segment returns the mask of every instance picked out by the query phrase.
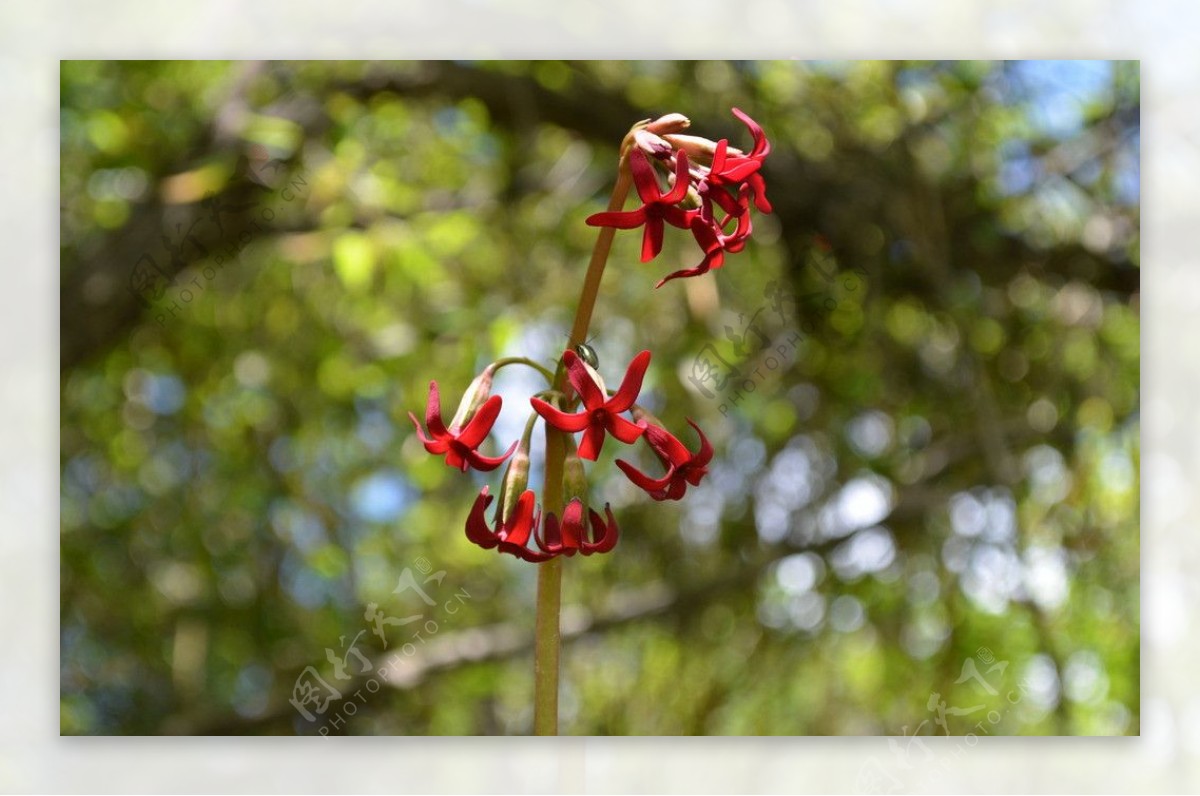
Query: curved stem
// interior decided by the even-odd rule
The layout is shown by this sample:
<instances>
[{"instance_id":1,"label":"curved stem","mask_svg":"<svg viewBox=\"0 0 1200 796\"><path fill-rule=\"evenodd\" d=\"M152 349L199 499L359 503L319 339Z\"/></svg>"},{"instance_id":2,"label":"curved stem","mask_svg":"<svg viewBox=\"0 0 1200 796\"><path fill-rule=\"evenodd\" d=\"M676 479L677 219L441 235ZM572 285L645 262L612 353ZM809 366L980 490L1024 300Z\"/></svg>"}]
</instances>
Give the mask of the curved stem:
<instances>
[{"instance_id":1,"label":"curved stem","mask_svg":"<svg viewBox=\"0 0 1200 796\"><path fill-rule=\"evenodd\" d=\"M538 584L535 638L535 665L534 732L538 735L558 735L558 693L560 642L560 616L562 565L561 556L538 565ZM601 227L586 274L568 344L570 349L585 341L605 268L615 235L615 228ZM565 434L546 423L546 454L543 511L561 516L563 505L562 477L566 450ZM610 212L622 210L633 183L627 160L629 136L622 145L617 179L607 208ZM566 373L561 359L551 384L557 391L565 393Z\"/></svg>"},{"instance_id":2,"label":"curved stem","mask_svg":"<svg viewBox=\"0 0 1200 796\"><path fill-rule=\"evenodd\" d=\"M529 358L516 356L512 356L499 359L492 363L493 372L497 372L502 368L511 364L520 364L525 365L538 371L546 378L547 382L552 384L555 376L551 371Z\"/></svg>"}]
</instances>

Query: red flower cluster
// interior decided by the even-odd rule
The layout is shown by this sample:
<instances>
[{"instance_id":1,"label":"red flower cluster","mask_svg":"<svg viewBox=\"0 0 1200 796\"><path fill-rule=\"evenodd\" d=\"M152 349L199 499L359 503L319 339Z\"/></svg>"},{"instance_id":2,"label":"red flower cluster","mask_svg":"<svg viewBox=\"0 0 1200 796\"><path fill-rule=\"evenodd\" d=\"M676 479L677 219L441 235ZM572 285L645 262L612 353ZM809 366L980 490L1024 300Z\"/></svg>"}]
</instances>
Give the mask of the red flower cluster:
<instances>
[{"instance_id":1,"label":"red flower cluster","mask_svg":"<svg viewBox=\"0 0 1200 796\"><path fill-rule=\"evenodd\" d=\"M619 539L619 528L610 507L605 505L603 514L587 507L588 484L582 460L595 460L609 434L627 446L643 437L667 469L663 476L654 479L621 459L616 462L629 479L656 500L678 500L689 485L699 485L714 451L702 431L689 420L701 440L699 449L693 453L636 403L651 356L647 350L637 354L627 368L619 389L610 395L597 371L570 349L561 356L573 392L565 396L550 392L545 395L561 402L562 409L537 396L530 399L534 411L521 438L500 457L484 457L477 449L491 431L501 407L501 397L489 395L494 373L502 364L489 365L472 383L448 427L442 422L438 386L431 382L426 410L427 436L413 413L410 417L427 452L446 456L447 465L464 471L469 467L488 472L509 459L502 481L499 504L490 523L485 515L495 498L484 485L466 521L466 536L472 543L539 564L556 556L588 555L612 551ZM539 510L535 492L527 488L530 466L531 435L537 418L570 436L561 485L567 502L560 516ZM583 432L577 452L573 435ZM577 402L582 405L579 412L567 411Z\"/></svg>"},{"instance_id":2,"label":"red flower cluster","mask_svg":"<svg viewBox=\"0 0 1200 796\"><path fill-rule=\"evenodd\" d=\"M424 430L414 414L408 413L426 450L456 469L489 472L508 460L492 522L485 516L494 499L485 485L466 519L466 536L472 543L536 563L556 557L610 552L618 541L619 529L608 505L603 514L588 507L588 487L583 460L596 461L608 436L627 446L643 438L665 468L657 478L618 458L616 464L630 480L655 500L677 500L706 476L714 450L701 429L689 419L700 440L694 452L636 403L652 354L641 351L628 366L617 391L607 391L592 355L586 361L570 349L561 356L570 387L561 387L548 369L526 358L508 357L488 365L469 387L449 425L443 423L437 382L430 382ZM716 141L684 134L691 122L678 113L635 126L627 140L630 175L642 204L634 210L599 213L586 220L593 226L642 230L642 262L651 261L662 252L666 226L689 230L704 254L699 265L668 274L657 286L676 278L696 276L723 266L726 253L741 252L752 232L751 205L759 212L771 212L760 169L771 147L760 125L735 107L732 113L747 126L754 144L748 153L729 146L727 139ZM503 401L489 392L497 369L516 362L541 371L552 388L530 398L532 411L521 439L498 457L487 457L477 450L492 430ZM536 493L528 488L531 436L538 419L568 436L561 486L566 503L560 515L539 510ZM577 451L573 435L582 433ZM666 176L665 190L656 169Z\"/></svg>"},{"instance_id":3,"label":"red flower cluster","mask_svg":"<svg viewBox=\"0 0 1200 796\"><path fill-rule=\"evenodd\" d=\"M589 225L627 229L643 227L642 262L653 260L661 251L665 224L690 230L704 257L697 266L673 272L658 282L656 288L675 278L698 276L723 266L725 253L739 253L752 233L751 202L759 212L771 213L760 169L771 147L760 125L736 107L732 112L750 131L754 145L749 153L730 147L727 140L714 141L681 133L691 123L677 113L646 124L635 131L629 166L642 206L632 211L601 212L586 219ZM668 173L669 189L664 192L655 173L655 163Z\"/></svg>"},{"instance_id":4,"label":"red flower cluster","mask_svg":"<svg viewBox=\"0 0 1200 796\"><path fill-rule=\"evenodd\" d=\"M566 413L537 398L530 399L534 409L553 427L568 433L585 432L577 454L582 458L595 460L603 443L606 430L622 443L630 444L643 437L668 470L660 479L653 479L619 458L616 463L631 481L657 500L678 500L683 496L687 484L698 485L706 472L714 451L702 430L693 421L687 420L700 437L700 448L693 454L682 442L668 431L651 415L635 404L651 354L644 350L631 362L619 390L606 401L604 385L586 363L572 351L564 351L563 358L569 380L581 399L584 411L577 414ZM636 422L630 422L619 414L632 410Z\"/></svg>"},{"instance_id":5,"label":"red flower cluster","mask_svg":"<svg viewBox=\"0 0 1200 796\"><path fill-rule=\"evenodd\" d=\"M620 531L610 508L606 504L603 515L586 507L587 482L580 456L595 460L607 432L628 445L643 435L644 427L620 415L633 407L651 355L647 351L639 355L630 366L619 391L608 399L603 383L572 350L563 354L572 384L585 408L581 414L569 414L536 397L531 399L535 410L521 439L499 457L485 457L477 449L489 434L501 409L502 398L489 395L494 373L501 365L494 362L477 377L462 398L458 410L448 427L442 419L437 382L431 382L425 414L428 436L413 413L408 413L427 452L445 456L447 465L465 471L470 467L489 472L511 457L503 478L499 504L490 524L485 515L494 498L484 486L466 521L466 537L475 544L536 563L561 555L604 553L614 549ZM576 453L573 442L564 465L563 489L568 501L561 517L539 510L535 493L527 488L531 434L538 415L560 431L584 431L582 448Z\"/></svg>"},{"instance_id":6,"label":"red flower cluster","mask_svg":"<svg viewBox=\"0 0 1200 796\"><path fill-rule=\"evenodd\" d=\"M586 555L608 552L614 548L619 538L619 529L610 508L605 506L606 519L593 510L587 512L591 527L584 519L585 508L583 502L577 498L570 501L564 511L561 522L553 513L546 514L543 524L541 512L536 510L534 492L528 489L522 493L511 515L506 518L498 517L490 527L484 515L493 499L485 485L476 501L465 525L468 540L486 549L496 548L529 562L540 563L559 555L574 556L577 552ZM536 549L528 545L531 536L536 544Z\"/></svg>"}]
</instances>

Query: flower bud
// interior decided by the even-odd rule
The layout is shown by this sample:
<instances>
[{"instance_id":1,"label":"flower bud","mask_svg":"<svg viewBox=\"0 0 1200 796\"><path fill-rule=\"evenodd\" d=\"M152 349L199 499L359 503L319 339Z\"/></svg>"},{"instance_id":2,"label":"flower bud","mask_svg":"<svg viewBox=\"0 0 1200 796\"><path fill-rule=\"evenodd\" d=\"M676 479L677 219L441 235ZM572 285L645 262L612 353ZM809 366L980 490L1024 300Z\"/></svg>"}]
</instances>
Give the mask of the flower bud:
<instances>
[{"instance_id":1,"label":"flower bud","mask_svg":"<svg viewBox=\"0 0 1200 796\"><path fill-rule=\"evenodd\" d=\"M495 370L494 365L488 365L472 382L464 394L449 426L450 431L463 429L489 396Z\"/></svg>"},{"instance_id":2,"label":"flower bud","mask_svg":"<svg viewBox=\"0 0 1200 796\"><path fill-rule=\"evenodd\" d=\"M635 403L631 409L631 413L634 421L640 425L654 426L663 427L662 422L642 406Z\"/></svg>"},{"instance_id":3,"label":"flower bud","mask_svg":"<svg viewBox=\"0 0 1200 796\"><path fill-rule=\"evenodd\" d=\"M661 137L645 129L639 129L634 132L634 143L649 156L662 160L669 158L673 151L672 146Z\"/></svg>"},{"instance_id":4,"label":"flower bud","mask_svg":"<svg viewBox=\"0 0 1200 796\"><path fill-rule=\"evenodd\" d=\"M568 449L564 460L563 473L563 494L566 501L577 499L583 504L586 511L588 496L588 483L583 463L576 450L573 441L568 441Z\"/></svg>"},{"instance_id":5,"label":"flower bud","mask_svg":"<svg viewBox=\"0 0 1200 796\"><path fill-rule=\"evenodd\" d=\"M690 127L690 120L682 114L678 113L670 113L652 121L647 124L645 129L652 133L662 136L668 134L679 133Z\"/></svg>"},{"instance_id":6,"label":"flower bud","mask_svg":"<svg viewBox=\"0 0 1200 796\"><path fill-rule=\"evenodd\" d=\"M529 480L531 432L534 426L530 422L520 440L516 450L509 462L502 479L499 504L497 510L497 522L502 522L508 519L515 504L526 489Z\"/></svg>"},{"instance_id":7,"label":"flower bud","mask_svg":"<svg viewBox=\"0 0 1200 796\"><path fill-rule=\"evenodd\" d=\"M673 147L686 152L691 160L705 164L711 164L717 143L709 139L697 136L682 134L667 134L662 137ZM744 152L729 145L727 149L727 155L743 156Z\"/></svg>"}]
</instances>

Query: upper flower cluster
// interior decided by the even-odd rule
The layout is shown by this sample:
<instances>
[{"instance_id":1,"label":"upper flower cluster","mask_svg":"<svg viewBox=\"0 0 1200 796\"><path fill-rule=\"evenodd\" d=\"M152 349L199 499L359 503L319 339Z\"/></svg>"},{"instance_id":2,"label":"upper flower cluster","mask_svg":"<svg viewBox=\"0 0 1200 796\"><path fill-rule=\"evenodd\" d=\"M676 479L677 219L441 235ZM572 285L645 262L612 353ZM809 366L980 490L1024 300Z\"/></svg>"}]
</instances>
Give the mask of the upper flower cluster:
<instances>
[{"instance_id":1,"label":"upper flower cluster","mask_svg":"<svg viewBox=\"0 0 1200 796\"><path fill-rule=\"evenodd\" d=\"M727 138L716 141L683 133L691 124L682 114L670 114L635 128L628 157L631 174L642 206L630 211L610 211L592 215L586 220L589 225L626 229L643 227L642 262L653 260L662 250L665 224L690 231L704 256L697 266L675 271L658 282L657 287L675 278L697 276L723 266L725 253L741 252L752 232L751 205L762 213L772 212L760 169L771 148L761 126L736 107L731 112L747 127L754 143L749 153L729 146ZM664 172L668 187L664 191L656 170Z\"/></svg>"}]
</instances>

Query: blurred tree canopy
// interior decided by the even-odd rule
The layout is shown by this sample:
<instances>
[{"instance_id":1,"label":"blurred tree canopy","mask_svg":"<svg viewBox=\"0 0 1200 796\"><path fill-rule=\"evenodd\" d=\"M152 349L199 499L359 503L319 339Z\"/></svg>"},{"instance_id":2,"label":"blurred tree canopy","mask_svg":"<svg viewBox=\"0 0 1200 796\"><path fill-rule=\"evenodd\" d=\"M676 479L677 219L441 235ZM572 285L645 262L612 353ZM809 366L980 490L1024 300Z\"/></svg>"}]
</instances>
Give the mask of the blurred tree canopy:
<instances>
[{"instance_id":1,"label":"blurred tree canopy","mask_svg":"<svg viewBox=\"0 0 1200 796\"><path fill-rule=\"evenodd\" d=\"M527 733L531 727L534 567L469 544L462 526L484 476L462 476L422 450L405 415L423 410L428 380L437 378L448 406L486 362L521 353L549 364L562 348L595 232L583 220L607 201L621 136L636 120L679 110L700 134L749 143L728 109L740 106L763 125L776 148L763 169L775 211L720 272L652 289L656 279L696 258L687 234L675 231L658 262L638 263L639 234L619 233L591 330L603 373L612 380L642 347L653 351L646 400L672 429L694 417L718 447L710 477L678 503L652 503L630 487L606 451L592 470L593 498L612 502L623 536L613 554L566 562L562 732L584 734L963 734L981 720L990 734L1136 734L1139 730L1139 75L1133 62L584 62L402 63L63 62L61 74L61 720L63 733ZM507 400L491 447L516 438L531 385L505 370L496 387ZM715 352L743 375L706 395L690 378L703 351ZM342 693L310 720L291 704L298 677ZM735 345L752 320L771 343ZM371 612L413 623L374 629ZM396 588L405 570L422 591Z\"/></svg>"}]
</instances>

